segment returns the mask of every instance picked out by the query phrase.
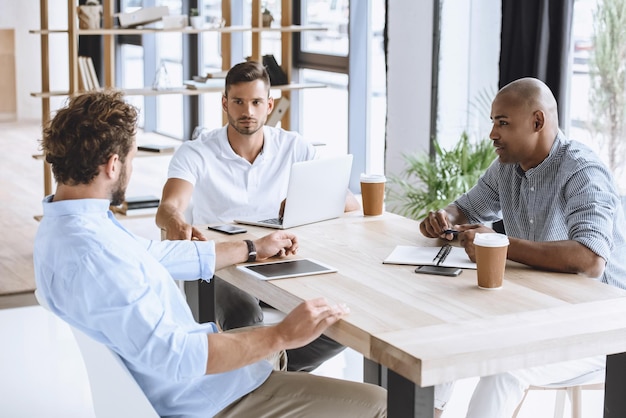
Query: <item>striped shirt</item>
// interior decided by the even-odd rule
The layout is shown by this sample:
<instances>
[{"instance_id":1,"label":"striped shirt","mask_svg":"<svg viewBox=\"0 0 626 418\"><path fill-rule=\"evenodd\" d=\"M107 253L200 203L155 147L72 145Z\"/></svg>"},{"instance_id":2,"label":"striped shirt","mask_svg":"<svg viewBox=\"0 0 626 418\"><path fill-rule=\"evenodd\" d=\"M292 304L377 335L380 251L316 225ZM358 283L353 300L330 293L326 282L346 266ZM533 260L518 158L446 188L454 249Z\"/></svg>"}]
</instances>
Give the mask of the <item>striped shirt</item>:
<instances>
[{"instance_id":1,"label":"striped shirt","mask_svg":"<svg viewBox=\"0 0 626 418\"><path fill-rule=\"evenodd\" d=\"M508 236L538 242L573 240L582 244L607 261L601 281L626 290L626 223L620 198L610 173L606 167L589 148L575 141L568 140L559 132L547 158L537 166L524 172L518 164L503 164L496 159L472 189L453 202L466 216L470 223L492 222L502 219Z\"/></svg>"}]
</instances>

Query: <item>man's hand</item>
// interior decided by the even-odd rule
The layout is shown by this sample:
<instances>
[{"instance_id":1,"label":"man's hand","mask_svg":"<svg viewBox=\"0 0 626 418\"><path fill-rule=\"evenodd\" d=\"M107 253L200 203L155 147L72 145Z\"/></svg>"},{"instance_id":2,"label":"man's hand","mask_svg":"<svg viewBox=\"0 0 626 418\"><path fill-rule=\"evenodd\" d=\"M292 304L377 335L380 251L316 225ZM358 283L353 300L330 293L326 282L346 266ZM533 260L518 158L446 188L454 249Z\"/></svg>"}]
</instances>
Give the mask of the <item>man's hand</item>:
<instances>
[{"instance_id":1,"label":"man's hand","mask_svg":"<svg viewBox=\"0 0 626 418\"><path fill-rule=\"evenodd\" d=\"M166 239L171 240L194 240L207 241L206 237L196 228L189 224L182 222L178 222L173 220L168 223L166 231Z\"/></svg>"},{"instance_id":2,"label":"man's hand","mask_svg":"<svg viewBox=\"0 0 626 418\"><path fill-rule=\"evenodd\" d=\"M456 229L459 231L458 236L460 245L463 246L468 256L472 262L476 262L475 252L474 239L476 233L494 233L495 231L481 224L467 224L463 225L459 225Z\"/></svg>"},{"instance_id":3,"label":"man's hand","mask_svg":"<svg viewBox=\"0 0 626 418\"><path fill-rule=\"evenodd\" d=\"M268 357L277 351L302 347L317 338L328 327L349 313L348 309L344 306L331 306L322 298L303 302L290 312L280 323L273 326L248 329L243 329L239 332L213 333L208 334L209 354L206 371L208 374L225 372L236 369Z\"/></svg>"},{"instance_id":4,"label":"man's hand","mask_svg":"<svg viewBox=\"0 0 626 418\"><path fill-rule=\"evenodd\" d=\"M275 326L277 335L285 349L292 349L301 347L309 343L318 337L330 326L349 313L349 309L344 305L338 305L332 306L323 298L309 300L302 303L289 313L280 323Z\"/></svg>"},{"instance_id":5,"label":"man's hand","mask_svg":"<svg viewBox=\"0 0 626 418\"><path fill-rule=\"evenodd\" d=\"M297 253L298 245L297 237L293 234L285 231L278 231L254 241L257 253L257 260L263 260L275 256L283 256L294 255Z\"/></svg>"},{"instance_id":6,"label":"man's hand","mask_svg":"<svg viewBox=\"0 0 626 418\"><path fill-rule=\"evenodd\" d=\"M423 235L430 238L439 238L451 240L455 237L453 233L446 234L442 231L453 229L457 229L456 226L451 224L450 217L447 211L443 209L440 209L436 211L430 211L426 218L420 223L420 230Z\"/></svg>"}]
</instances>

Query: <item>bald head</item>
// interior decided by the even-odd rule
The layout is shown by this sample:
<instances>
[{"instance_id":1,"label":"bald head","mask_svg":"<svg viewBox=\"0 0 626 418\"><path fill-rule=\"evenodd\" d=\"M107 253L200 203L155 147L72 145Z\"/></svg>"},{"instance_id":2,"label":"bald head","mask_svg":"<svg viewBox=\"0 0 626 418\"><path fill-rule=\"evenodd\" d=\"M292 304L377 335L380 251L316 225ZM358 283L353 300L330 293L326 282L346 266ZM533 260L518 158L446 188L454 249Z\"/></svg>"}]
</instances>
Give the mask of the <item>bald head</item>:
<instances>
[{"instance_id":1,"label":"bald head","mask_svg":"<svg viewBox=\"0 0 626 418\"><path fill-rule=\"evenodd\" d=\"M540 164L548 155L558 133L558 118L556 101L550 89L542 82L533 78L522 78L507 85L500 90L492 103L491 114L493 125L490 135L501 163L514 163L519 164L522 170L526 171Z\"/></svg>"},{"instance_id":2,"label":"bald head","mask_svg":"<svg viewBox=\"0 0 626 418\"><path fill-rule=\"evenodd\" d=\"M509 98L517 101L519 105L525 106L531 113L539 110L545 114L546 124L546 128L555 135L558 128L558 113L556 100L552 92L546 84L535 78L528 77L516 80L502 87L495 98L506 95Z\"/></svg>"}]
</instances>

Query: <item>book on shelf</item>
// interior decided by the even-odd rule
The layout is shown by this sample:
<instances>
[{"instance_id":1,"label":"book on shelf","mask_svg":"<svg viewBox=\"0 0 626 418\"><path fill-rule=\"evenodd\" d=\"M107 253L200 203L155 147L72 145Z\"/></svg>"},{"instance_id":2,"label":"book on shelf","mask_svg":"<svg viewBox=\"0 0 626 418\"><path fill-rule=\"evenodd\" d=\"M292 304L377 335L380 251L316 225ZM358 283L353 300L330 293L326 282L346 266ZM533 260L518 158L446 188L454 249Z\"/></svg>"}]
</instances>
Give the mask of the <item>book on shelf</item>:
<instances>
[{"instance_id":1,"label":"book on shelf","mask_svg":"<svg viewBox=\"0 0 626 418\"><path fill-rule=\"evenodd\" d=\"M175 147L173 145L157 144L145 144L143 145L139 145L138 148L139 151L143 151L157 153L170 153L175 151Z\"/></svg>"},{"instance_id":2,"label":"book on shelf","mask_svg":"<svg viewBox=\"0 0 626 418\"><path fill-rule=\"evenodd\" d=\"M227 72L225 71L221 71L219 72L212 72L214 73L209 72L204 76L195 75L191 77L193 81L203 83L207 81L208 79L217 78L225 79Z\"/></svg>"},{"instance_id":3,"label":"book on shelf","mask_svg":"<svg viewBox=\"0 0 626 418\"><path fill-rule=\"evenodd\" d=\"M83 57L79 56L78 59L78 87L80 91L90 91L90 86L87 69L84 64Z\"/></svg>"},{"instance_id":4,"label":"book on shelf","mask_svg":"<svg viewBox=\"0 0 626 418\"><path fill-rule=\"evenodd\" d=\"M191 89L198 90L212 88L224 88L224 79L216 78L209 78L204 81L184 80L183 84L185 85L187 89Z\"/></svg>"},{"instance_id":5,"label":"book on shelf","mask_svg":"<svg viewBox=\"0 0 626 418\"><path fill-rule=\"evenodd\" d=\"M88 91L100 89L100 85L95 69L92 58L87 56L79 56L78 59L79 85L79 89L82 91Z\"/></svg>"},{"instance_id":6,"label":"book on shelf","mask_svg":"<svg viewBox=\"0 0 626 418\"><path fill-rule=\"evenodd\" d=\"M92 58L90 57L84 57L84 60L88 69L89 76L91 83L92 87L95 89L99 89L101 88Z\"/></svg>"}]
</instances>

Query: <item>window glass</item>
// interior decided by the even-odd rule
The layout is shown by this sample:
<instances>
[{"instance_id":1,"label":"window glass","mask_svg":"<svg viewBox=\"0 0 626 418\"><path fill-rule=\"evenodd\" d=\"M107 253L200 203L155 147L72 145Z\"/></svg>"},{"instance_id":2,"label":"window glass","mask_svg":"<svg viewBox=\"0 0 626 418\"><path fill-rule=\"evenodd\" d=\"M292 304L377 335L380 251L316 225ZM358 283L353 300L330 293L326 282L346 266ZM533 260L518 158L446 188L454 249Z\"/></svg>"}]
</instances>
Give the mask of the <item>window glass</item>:
<instances>
[{"instance_id":1,"label":"window glass","mask_svg":"<svg viewBox=\"0 0 626 418\"><path fill-rule=\"evenodd\" d=\"M301 71L302 80L306 83L324 83L327 88L304 89L301 93L303 108L301 115L302 124L300 132L308 140L315 143L323 143L323 146L318 147L318 153L327 156L341 155L347 152L347 145L348 131L347 127L348 109L348 93L347 89L348 75L306 69Z\"/></svg>"},{"instance_id":2,"label":"window glass","mask_svg":"<svg viewBox=\"0 0 626 418\"><path fill-rule=\"evenodd\" d=\"M121 85L123 89L139 88L143 88L145 84L143 75L144 73L144 66L143 47L129 44L122 44L120 47L121 61L120 65L121 73ZM143 128L145 115L144 108L144 96L128 96L127 100L139 109L139 126Z\"/></svg>"},{"instance_id":3,"label":"window glass","mask_svg":"<svg viewBox=\"0 0 626 418\"><path fill-rule=\"evenodd\" d=\"M574 4L574 12L572 30L572 69L570 83L570 137L588 145L602 158L614 175L622 196L626 195L626 173L624 169L626 162L626 88L624 76L626 69L626 34L623 30L625 17L615 13L608 19L601 20L600 5L615 7L619 4L623 5L623 0L576 0ZM612 51L604 56L601 51ZM607 83L608 80L615 80L614 84ZM614 103L615 107L609 107L609 103Z\"/></svg>"},{"instance_id":4,"label":"window glass","mask_svg":"<svg viewBox=\"0 0 626 418\"><path fill-rule=\"evenodd\" d=\"M301 3L301 25L320 25L329 31L304 31L301 35L301 52L299 65L316 69L304 69L299 72L301 82L321 83L329 86L323 89L305 89L300 92L302 106L300 131L309 140L326 144L318 149L321 154L336 155L348 152L355 153L365 153L367 167L370 172L384 172L386 108L386 75L383 34L385 22L385 0L372 0L370 15L372 37L369 41L370 51L370 114L368 120L355 114L349 116L366 125L365 129L369 130L369 143L365 143L365 137L361 149L348 149L348 75L342 73L348 71L346 59L350 45L348 38L349 2L340 0L306 0ZM357 45L360 40L354 40L353 47ZM333 71L321 71L322 67Z\"/></svg>"},{"instance_id":5,"label":"window glass","mask_svg":"<svg viewBox=\"0 0 626 418\"><path fill-rule=\"evenodd\" d=\"M182 34L175 32L157 34L156 41L156 54L157 68L153 79L149 85L163 89L174 87L182 87L184 78L183 77L182 55L183 51ZM157 96L156 130L160 133L177 138L182 138L184 129L183 122L183 96L179 94L163 95Z\"/></svg>"},{"instance_id":6,"label":"window glass","mask_svg":"<svg viewBox=\"0 0 626 418\"><path fill-rule=\"evenodd\" d=\"M322 31L312 31L303 33L301 47L302 51L307 52L341 56L347 56L349 49L348 24L349 20L349 0L307 0L303 2L304 11L302 25L318 25L328 30Z\"/></svg>"}]
</instances>

